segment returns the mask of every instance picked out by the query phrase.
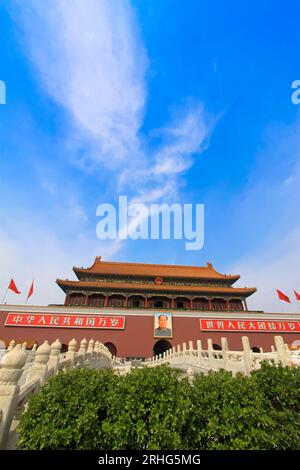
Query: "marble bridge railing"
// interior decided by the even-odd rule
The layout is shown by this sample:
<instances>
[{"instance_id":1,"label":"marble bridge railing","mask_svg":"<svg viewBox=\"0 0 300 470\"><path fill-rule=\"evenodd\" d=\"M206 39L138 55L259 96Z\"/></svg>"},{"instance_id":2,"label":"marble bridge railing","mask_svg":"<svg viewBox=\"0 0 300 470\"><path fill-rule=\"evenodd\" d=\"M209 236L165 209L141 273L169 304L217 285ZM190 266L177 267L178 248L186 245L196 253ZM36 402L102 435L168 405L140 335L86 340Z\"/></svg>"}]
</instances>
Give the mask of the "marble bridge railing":
<instances>
[{"instance_id":1,"label":"marble bridge railing","mask_svg":"<svg viewBox=\"0 0 300 470\"><path fill-rule=\"evenodd\" d=\"M172 367L184 370L188 376L192 377L194 373L206 373L209 371L216 371L222 369L230 371L234 374L241 372L247 375L252 371L260 368L261 361L273 361L277 364L281 363L286 366L300 365L300 357L291 352L281 336L274 336L275 346L272 346L270 352L265 352L261 351L256 353L251 350L249 338L245 335L242 339L243 351L229 351L226 337L221 339L222 350L218 351L213 349L213 343L211 339L208 339L208 347L206 350L202 348L201 340L197 340L197 346L195 350L192 341L189 342L189 347L184 343L150 359L146 360L146 367L154 367L164 364L168 364Z\"/></svg>"},{"instance_id":2,"label":"marble bridge railing","mask_svg":"<svg viewBox=\"0 0 300 470\"><path fill-rule=\"evenodd\" d=\"M113 368L121 363L118 359L111 355L110 351L103 344L98 341L90 340L88 343L85 339L81 341L79 352L76 351L77 343L75 339L71 340L68 346L68 351L62 355L61 350L62 345L58 339L51 345L46 341L38 348L34 347L29 351L26 350L26 343L16 345L12 340L7 350L3 352L0 364L0 449L6 448L12 426L13 420L17 421L20 414L24 408L30 394L34 393L52 377L62 370L67 371L76 367L100 368Z\"/></svg>"}]
</instances>

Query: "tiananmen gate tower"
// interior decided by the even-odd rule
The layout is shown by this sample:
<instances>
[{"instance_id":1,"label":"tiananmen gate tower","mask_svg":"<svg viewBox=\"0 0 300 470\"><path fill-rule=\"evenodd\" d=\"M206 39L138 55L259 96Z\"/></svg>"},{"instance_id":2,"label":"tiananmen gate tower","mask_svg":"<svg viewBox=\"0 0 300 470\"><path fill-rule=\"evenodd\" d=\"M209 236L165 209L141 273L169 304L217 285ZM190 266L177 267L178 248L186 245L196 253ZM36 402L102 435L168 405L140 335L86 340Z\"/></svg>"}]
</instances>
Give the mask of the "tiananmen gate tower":
<instances>
[{"instance_id":1,"label":"tiananmen gate tower","mask_svg":"<svg viewBox=\"0 0 300 470\"><path fill-rule=\"evenodd\" d=\"M106 345L115 356L129 358L147 358L185 342L212 339L214 349L221 349L221 337L227 337L230 350L239 350L241 346L241 336L248 336L253 351L258 353L260 348L269 348L274 342L274 336L280 334L290 346L300 343L300 313L271 313L247 310L247 298L256 292L256 287L234 287L240 276L221 274L209 263L205 266L190 266L111 262L104 262L97 256L91 268L76 267L72 268L78 280L67 280L57 279L57 284L66 294L64 305L35 306L17 305L0 305L0 339L7 344L12 339L18 342L26 342L29 348L36 342L39 346L44 340L53 341L59 337L65 348L73 337L78 343L84 338L98 340Z\"/></svg>"}]
</instances>

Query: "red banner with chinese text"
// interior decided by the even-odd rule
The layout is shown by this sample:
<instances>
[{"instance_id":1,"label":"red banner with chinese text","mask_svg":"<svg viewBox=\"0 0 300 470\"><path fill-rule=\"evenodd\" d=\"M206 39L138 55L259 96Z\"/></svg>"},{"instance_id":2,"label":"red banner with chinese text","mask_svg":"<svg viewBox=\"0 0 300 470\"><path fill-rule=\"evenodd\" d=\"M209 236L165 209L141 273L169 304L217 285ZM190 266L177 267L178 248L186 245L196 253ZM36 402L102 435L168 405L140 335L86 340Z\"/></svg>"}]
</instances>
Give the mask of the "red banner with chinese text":
<instances>
[{"instance_id":1,"label":"red banner with chinese text","mask_svg":"<svg viewBox=\"0 0 300 470\"><path fill-rule=\"evenodd\" d=\"M118 316L78 315L74 314L70 315L60 314L48 314L8 313L4 326L34 327L61 328L84 328L107 329L125 329L125 316Z\"/></svg>"},{"instance_id":2,"label":"red banner with chinese text","mask_svg":"<svg viewBox=\"0 0 300 470\"><path fill-rule=\"evenodd\" d=\"M292 332L300 332L300 325L299 321L293 320L284 321L278 320L257 320L247 319L243 320L229 319L200 319L200 329L203 331L210 331L249 332Z\"/></svg>"}]
</instances>

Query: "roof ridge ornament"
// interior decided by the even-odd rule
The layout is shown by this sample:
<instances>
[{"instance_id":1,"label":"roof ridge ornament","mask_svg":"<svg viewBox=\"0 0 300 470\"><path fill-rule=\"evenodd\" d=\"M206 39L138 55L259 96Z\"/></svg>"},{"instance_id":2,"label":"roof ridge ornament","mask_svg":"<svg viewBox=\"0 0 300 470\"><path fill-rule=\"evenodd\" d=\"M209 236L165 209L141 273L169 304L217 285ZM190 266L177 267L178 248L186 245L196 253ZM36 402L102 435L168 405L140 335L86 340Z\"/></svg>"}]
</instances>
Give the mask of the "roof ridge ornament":
<instances>
[{"instance_id":1,"label":"roof ridge ornament","mask_svg":"<svg viewBox=\"0 0 300 470\"><path fill-rule=\"evenodd\" d=\"M96 256L95 259L95 263L97 263L101 262L101 256Z\"/></svg>"}]
</instances>

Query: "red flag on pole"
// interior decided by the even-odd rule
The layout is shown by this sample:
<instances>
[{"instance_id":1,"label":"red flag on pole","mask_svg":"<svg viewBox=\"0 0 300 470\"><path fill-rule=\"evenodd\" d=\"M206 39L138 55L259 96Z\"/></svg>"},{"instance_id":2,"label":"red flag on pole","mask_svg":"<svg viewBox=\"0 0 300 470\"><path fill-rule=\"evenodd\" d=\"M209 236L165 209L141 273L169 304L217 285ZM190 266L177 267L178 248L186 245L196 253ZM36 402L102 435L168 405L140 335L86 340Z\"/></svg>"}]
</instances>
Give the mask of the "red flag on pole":
<instances>
[{"instance_id":1,"label":"red flag on pole","mask_svg":"<svg viewBox=\"0 0 300 470\"><path fill-rule=\"evenodd\" d=\"M27 302L29 298L30 298L33 293L34 289L34 280L33 280L29 291L27 297L26 302Z\"/></svg>"},{"instance_id":2,"label":"red flag on pole","mask_svg":"<svg viewBox=\"0 0 300 470\"><path fill-rule=\"evenodd\" d=\"M8 288L9 289L16 293L16 294L20 294L22 293L18 290L16 285L13 279L12 277L9 285Z\"/></svg>"},{"instance_id":3,"label":"red flag on pole","mask_svg":"<svg viewBox=\"0 0 300 470\"><path fill-rule=\"evenodd\" d=\"M300 294L294 290L294 293L297 300L300 301Z\"/></svg>"},{"instance_id":4,"label":"red flag on pole","mask_svg":"<svg viewBox=\"0 0 300 470\"><path fill-rule=\"evenodd\" d=\"M276 289L279 299L290 303L290 300L288 296L287 296L279 290L277 289Z\"/></svg>"}]
</instances>

